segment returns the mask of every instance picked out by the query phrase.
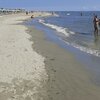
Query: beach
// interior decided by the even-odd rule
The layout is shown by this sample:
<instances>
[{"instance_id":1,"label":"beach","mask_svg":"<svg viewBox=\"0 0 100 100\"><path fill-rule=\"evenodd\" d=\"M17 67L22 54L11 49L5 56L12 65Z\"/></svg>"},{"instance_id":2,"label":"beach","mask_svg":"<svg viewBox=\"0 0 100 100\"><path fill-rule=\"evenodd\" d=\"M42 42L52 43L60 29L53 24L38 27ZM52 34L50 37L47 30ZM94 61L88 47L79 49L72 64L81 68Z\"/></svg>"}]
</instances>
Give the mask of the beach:
<instances>
[{"instance_id":1,"label":"beach","mask_svg":"<svg viewBox=\"0 0 100 100\"><path fill-rule=\"evenodd\" d=\"M23 21L26 21L31 20L29 14L28 16L24 14L15 14L13 15L8 15L0 17L0 100L100 100L100 87L92 82L91 79L92 75L89 71L84 68L85 64L80 62L71 51L69 51L61 47L56 43L53 41L49 40L46 36L44 31L36 29L33 24L33 26L22 25ZM48 14L36 13L37 14L33 13L35 17L42 16L48 16Z\"/></svg>"},{"instance_id":2,"label":"beach","mask_svg":"<svg viewBox=\"0 0 100 100\"><path fill-rule=\"evenodd\" d=\"M36 100L38 100L43 97L42 96L46 95L45 87L43 86L45 83L45 79L46 81L48 76L45 69L44 57L40 55L35 51L33 50L32 45L35 42L30 41L31 36L25 32L27 29L27 27L19 24L23 22L23 20L26 20L30 18L30 16L26 16L25 14L14 14L16 15L12 15L2 16L0 19L0 100L32 100L33 97Z\"/></svg>"}]
</instances>

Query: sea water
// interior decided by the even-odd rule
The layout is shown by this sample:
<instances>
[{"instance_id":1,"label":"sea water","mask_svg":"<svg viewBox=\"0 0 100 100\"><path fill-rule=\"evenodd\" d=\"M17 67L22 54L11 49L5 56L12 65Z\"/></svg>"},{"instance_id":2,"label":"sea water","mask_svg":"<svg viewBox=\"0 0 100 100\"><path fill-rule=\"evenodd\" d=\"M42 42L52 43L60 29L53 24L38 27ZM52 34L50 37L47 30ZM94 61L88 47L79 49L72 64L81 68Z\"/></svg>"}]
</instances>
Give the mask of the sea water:
<instances>
[{"instance_id":1,"label":"sea water","mask_svg":"<svg viewBox=\"0 0 100 100\"><path fill-rule=\"evenodd\" d=\"M61 39L68 44L84 52L100 57L100 36L94 36L94 32L93 21L94 14L99 16L98 17L99 19L100 15L100 12L86 11L88 12L80 12L68 11L70 12L64 11L66 12L54 12L59 15L57 16L53 16L45 18L42 18L38 20L39 22L40 23L56 31L57 31L58 34L60 38ZM99 35L100 35L100 33L99 31ZM100 31L100 28L99 30Z\"/></svg>"}]
</instances>

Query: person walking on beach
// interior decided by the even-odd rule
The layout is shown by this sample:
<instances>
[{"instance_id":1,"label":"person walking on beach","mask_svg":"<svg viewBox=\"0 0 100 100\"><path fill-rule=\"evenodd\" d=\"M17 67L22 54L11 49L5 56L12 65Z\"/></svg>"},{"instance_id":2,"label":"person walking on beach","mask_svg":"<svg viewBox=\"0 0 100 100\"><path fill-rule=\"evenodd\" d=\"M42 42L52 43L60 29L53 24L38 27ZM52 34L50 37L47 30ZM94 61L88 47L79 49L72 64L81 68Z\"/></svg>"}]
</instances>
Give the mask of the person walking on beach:
<instances>
[{"instance_id":1,"label":"person walking on beach","mask_svg":"<svg viewBox=\"0 0 100 100\"><path fill-rule=\"evenodd\" d=\"M93 20L94 28L94 35L98 35L98 31L99 23L99 18L98 20L97 15L95 15Z\"/></svg>"},{"instance_id":2,"label":"person walking on beach","mask_svg":"<svg viewBox=\"0 0 100 100\"><path fill-rule=\"evenodd\" d=\"M34 14L33 16L32 14L31 19L34 18Z\"/></svg>"},{"instance_id":3,"label":"person walking on beach","mask_svg":"<svg viewBox=\"0 0 100 100\"><path fill-rule=\"evenodd\" d=\"M28 11L26 11L26 15L28 15Z\"/></svg>"}]
</instances>

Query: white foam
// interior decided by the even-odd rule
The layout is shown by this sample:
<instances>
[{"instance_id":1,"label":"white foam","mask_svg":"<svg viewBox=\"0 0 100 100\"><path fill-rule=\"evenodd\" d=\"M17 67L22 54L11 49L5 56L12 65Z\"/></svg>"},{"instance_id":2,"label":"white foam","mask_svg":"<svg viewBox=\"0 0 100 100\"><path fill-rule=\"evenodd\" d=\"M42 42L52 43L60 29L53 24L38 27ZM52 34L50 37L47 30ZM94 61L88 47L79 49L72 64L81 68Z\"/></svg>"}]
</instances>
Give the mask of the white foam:
<instances>
[{"instance_id":1,"label":"white foam","mask_svg":"<svg viewBox=\"0 0 100 100\"><path fill-rule=\"evenodd\" d=\"M68 37L70 34L76 34L74 32L70 31L66 28L55 25L49 23L45 23L45 21L40 19L39 18L39 22L43 24L44 25L56 30L57 32L62 33L66 36Z\"/></svg>"},{"instance_id":2,"label":"white foam","mask_svg":"<svg viewBox=\"0 0 100 100\"><path fill-rule=\"evenodd\" d=\"M72 46L82 51L95 56L100 57L100 51L98 50L86 47L73 43L68 43L70 42L65 41L67 44Z\"/></svg>"},{"instance_id":3,"label":"white foam","mask_svg":"<svg viewBox=\"0 0 100 100\"><path fill-rule=\"evenodd\" d=\"M92 55L100 57L100 51L98 50L97 50L90 48L79 45L74 43L70 43L66 41L65 41L67 44L72 46L80 50L89 54L93 54ZM45 22L45 21L40 19L39 22L43 24L44 25L56 30L56 31L64 34L65 34L68 38L71 33L72 35L75 34L74 32L70 31L66 28L60 27L52 24L46 23Z\"/></svg>"}]
</instances>

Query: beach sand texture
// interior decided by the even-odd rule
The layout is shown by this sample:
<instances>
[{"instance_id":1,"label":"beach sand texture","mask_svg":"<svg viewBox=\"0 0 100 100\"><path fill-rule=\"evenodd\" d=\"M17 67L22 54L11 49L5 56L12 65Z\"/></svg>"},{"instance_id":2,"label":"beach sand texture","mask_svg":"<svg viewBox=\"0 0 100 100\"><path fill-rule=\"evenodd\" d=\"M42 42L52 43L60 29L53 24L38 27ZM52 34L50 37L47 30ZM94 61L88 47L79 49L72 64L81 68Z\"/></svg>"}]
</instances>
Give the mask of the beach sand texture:
<instances>
[{"instance_id":1,"label":"beach sand texture","mask_svg":"<svg viewBox=\"0 0 100 100\"><path fill-rule=\"evenodd\" d=\"M45 70L44 57L43 57L37 53L32 49L32 44L34 44L33 42L29 40L31 36L24 31L27 29L24 25L19 24L24 20L29 18L29 16L21 15L8 15L0 18L0 100L33 100L32 98L34 98L34 100L39 100L44 96L42 95L46 95L46 93L45 89L43 89L45 82L46 79L47 81L47 74Z\"/></svg>"}]
</instances>

